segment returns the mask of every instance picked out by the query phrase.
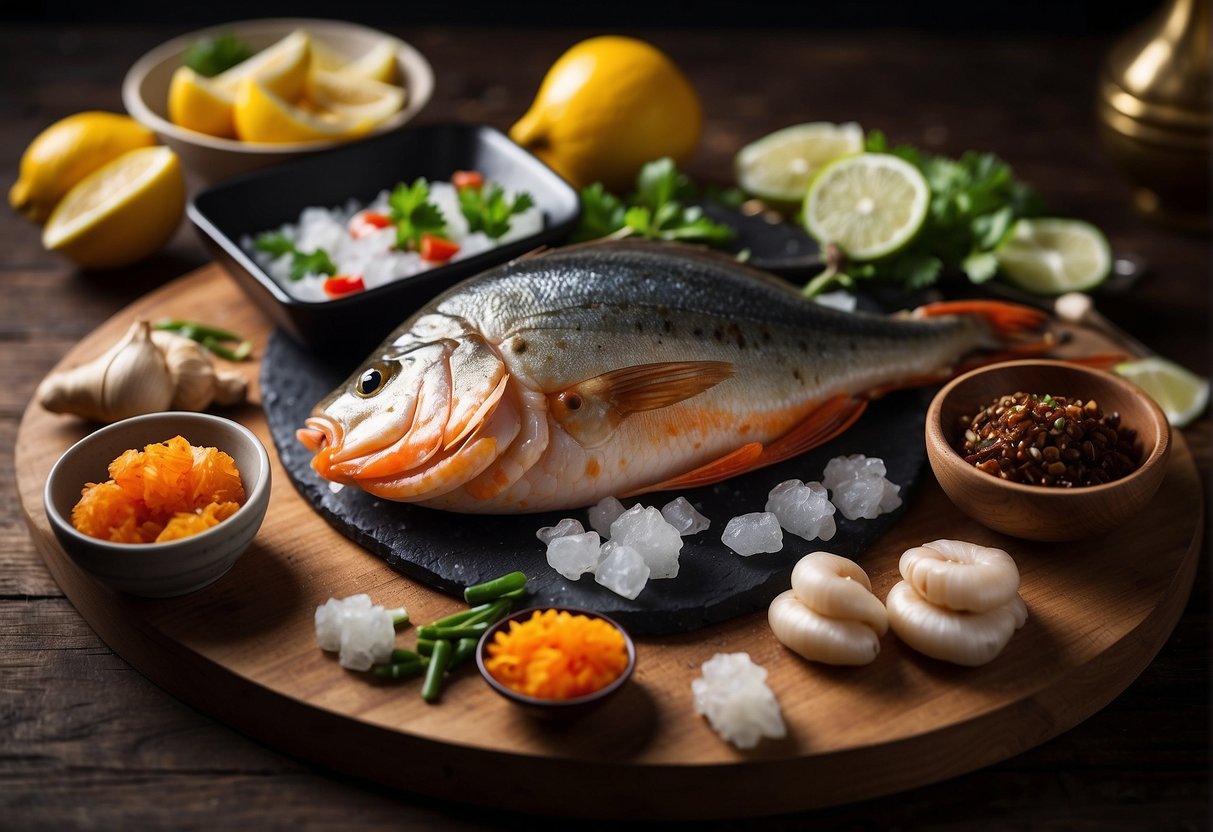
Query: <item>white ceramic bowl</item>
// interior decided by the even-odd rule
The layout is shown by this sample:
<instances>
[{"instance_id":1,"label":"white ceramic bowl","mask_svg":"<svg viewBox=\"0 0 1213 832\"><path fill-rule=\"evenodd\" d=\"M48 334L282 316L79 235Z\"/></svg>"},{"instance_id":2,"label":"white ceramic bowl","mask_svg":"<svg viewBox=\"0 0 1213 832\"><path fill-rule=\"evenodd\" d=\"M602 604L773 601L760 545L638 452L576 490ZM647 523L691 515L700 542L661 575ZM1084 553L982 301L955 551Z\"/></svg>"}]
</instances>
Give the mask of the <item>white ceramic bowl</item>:
<instances>
[{"instance_id":1,"label":"white ceramic bowl","mask_svg":"<svg viewBox=\"0 0 1213 832\"><path fill-rule=\"evenodd\" d=\"M250 430L230 420L206 413L166 412L134 417L103 427L71 446L51 469L44 491L44 505L50 525L65 552L82 568L115 589L146 597L171 597L201 589L222 577L247 549L261 525L268 506L271 482L270 461L265 447ZM107 481L109 463L124 451L169 440L179 434L196 446L216 447L233 457L246 491L246 503L233 515L205 532L173 542L143 544L115 543L84 535L71 526L71 513L85 483Z\"/></svg>"},{"instance_id":2,"label":"white ceramic bowl","mask_svg":"<svg viewBox=\"0 0 1213 832\"><path fill-rule=\"evenodd\" d=\"M353 56L363 54L385 37L396 41L399 76L407 92L404 108L371 132L371 136L398 129L412 119L430 100L434 86L433 70L425 57L411 45L389 34L354 23L324 19L277 18L232 22L188 33L158 46L140 58L126 74L122 89L123 104L131 116L154 131L162 142L178 153L183 163L204 185L344 143L329 141L288 144L259 144L210 136L172 124L167 111L170 81L187 47L198 39L230 33L259 51L298 29L304 29L337 51Z\"/></svg>"}]
</instances>

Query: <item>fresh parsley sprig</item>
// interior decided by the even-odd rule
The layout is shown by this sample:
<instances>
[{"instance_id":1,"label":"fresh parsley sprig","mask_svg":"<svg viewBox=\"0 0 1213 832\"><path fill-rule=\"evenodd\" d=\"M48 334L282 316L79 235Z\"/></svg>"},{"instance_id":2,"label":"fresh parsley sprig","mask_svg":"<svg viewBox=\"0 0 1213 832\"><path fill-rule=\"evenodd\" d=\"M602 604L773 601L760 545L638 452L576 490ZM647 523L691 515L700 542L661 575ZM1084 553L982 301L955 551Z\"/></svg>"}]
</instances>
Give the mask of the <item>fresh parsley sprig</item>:
<instances>
[{"instance_id":1,"label":"fresh parsley sprig","mask_svg":"<svg viewBox=\"0 0 1213 832\"><path fill-rule=\"evenodd\" d=\"M499 239L510 230L510 217L525 211L535 204L529 193L519 192L512 201L506 199L504 189L498 184L494 183L484 187L463 187L458 189L458 196L461 212L467 220L470 232L480 231L493 239Z\"/></svg>"},{"instance_id":2,"label":"fresh parsley sprig","mask_svg":"<svg viewBox=\"0 0 1213 832\"><path fill-rule=\"evenodd\" d=\"M671 158L666 157L646 163L638 175L635 191L623 198L610 194L601 183L595 183L581 190L582 216L578 227L571 237L574 242L609 237L618 238L636 236L648 239L694 241L716 244L725 244L734 238L735 232L728 226L711 220L697 204L687 204L697 198L696 189L688 177L679 171Z\"/></svg>"},{"instance_id":3,"label":"fresh parsley sprig","mask_svg":"<svg viewBox=\"0 0 1213 832\"><path fill-rule=\"evenodd\" d=\"M804 294L814 296L834 285L851 286L858 280L877 280L912 292L935 284L945 272L961 272L976 285L992 279L999 268L995 251L1011 232L1017 218L1037 216L1043 211L1040 197L1026 184L1015 179L1011 167L994 154L969 151L956 159L925 152L910 145L890 146L882 131L871 131L866 138L866 151L893 154L916 166L923 174L932 193L927 216L920 231L908 247L888 257L868 262L844 262L836 252L827 255L828 269L805 285Z\"/></svg>"},{"instance_id":4,"label":"fresh parsley sprig","mask_svg":"<svg viewBox=\"0 0 1213 832\"><path fill-rule=\"evenodd\" d=\"M396 226L397 236L396 247L403 250L418 248L423 233L446 238L446 220L440 208L429 200L429 183L423 178L418 177L411 185L399 183L389 195L390 218Z\"/></svg>"},{"instance_id":5,"label":"fresh parsley sprig","mask_svg":"<svg viewBox=\"0 0 1213 832\"><path fill-rule=\"evenodd\" d=\"M182 57L182 63L204 77L213 77L241 63L253 55L253 50L248 44L229 33L224 33L217 36L199 39L191 43L186 49Z\"/></svg>"},{"instance_id":6,"label":"fresh parsley sprig","mask_svg":"<svg viewBox=\"0 0 1213 832\"><path fill-rule=\"evenodd\" d=\"M292 257L289 275L291 280L297 281L309 274L323 274L331 276L336 273L337 268L326 251L322 247L310 252L304 252L297 249L292 241L279 231L269 231L258 235L254 240L254 247L277 257L288 254Z\"/></svg>"}]
</instances>

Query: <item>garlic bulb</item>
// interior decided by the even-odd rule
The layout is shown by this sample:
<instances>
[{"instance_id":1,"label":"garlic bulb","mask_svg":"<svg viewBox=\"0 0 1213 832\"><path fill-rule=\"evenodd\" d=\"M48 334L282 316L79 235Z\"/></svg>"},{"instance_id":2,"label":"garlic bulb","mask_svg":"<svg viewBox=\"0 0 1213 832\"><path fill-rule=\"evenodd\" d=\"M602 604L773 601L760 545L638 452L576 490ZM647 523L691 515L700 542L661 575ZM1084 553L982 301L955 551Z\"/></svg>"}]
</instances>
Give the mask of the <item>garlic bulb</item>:
<instances>
[{"instance_id":1,"label":"garlic bulb","mask_svg":"<svg viewBox=\"0 0 1213 832\"><path fill-rule=\"evenodd\" d=\"M103 423L110 423L133 416L172 409L201 410L212 403L234 404L244 400L248 383L240 373L217 370L201 347L189 339L170 333L152 332L148 321L138 319L122 339L101 356L77 367L49 375L38 388L35 398L48 411L68 414Z\"/></svg>"}]
</instances>

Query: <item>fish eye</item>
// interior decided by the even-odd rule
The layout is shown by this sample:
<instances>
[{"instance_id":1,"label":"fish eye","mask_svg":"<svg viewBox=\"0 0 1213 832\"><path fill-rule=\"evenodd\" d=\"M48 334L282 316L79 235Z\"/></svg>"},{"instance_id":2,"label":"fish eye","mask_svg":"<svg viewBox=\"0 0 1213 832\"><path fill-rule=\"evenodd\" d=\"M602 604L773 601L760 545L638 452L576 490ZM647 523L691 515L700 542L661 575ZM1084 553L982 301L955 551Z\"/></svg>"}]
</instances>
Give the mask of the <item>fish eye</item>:
<instances>
[{"instance_id":1,"label":"fish eye","mask_svg":"<svg viewBox=\"0 0 1213 832\"><path fill-rule=\"evenodd\" d=\"M384 387L390 375L386 367L378 364L363 371L354 385L354 392L359 396L365 398L375 395Z\"/></svg>"}]
</instances>

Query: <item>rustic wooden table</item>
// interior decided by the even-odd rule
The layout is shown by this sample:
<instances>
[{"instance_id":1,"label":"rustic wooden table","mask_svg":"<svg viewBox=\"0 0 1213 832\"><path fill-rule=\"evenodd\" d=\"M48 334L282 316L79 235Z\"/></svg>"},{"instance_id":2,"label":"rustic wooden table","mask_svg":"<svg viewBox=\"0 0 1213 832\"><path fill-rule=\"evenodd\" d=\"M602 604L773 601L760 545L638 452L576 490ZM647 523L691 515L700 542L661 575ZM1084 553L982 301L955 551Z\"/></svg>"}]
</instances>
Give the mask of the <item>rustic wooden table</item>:
<instances>
[{"instance_id":1,"label":"rustic wooden table","mask_svg":"<svg viewBox=\"0 0 1213 832\"><path fill-rule=\"evenodd\" d=\"M1156 351L1209 375L1210 240L1152 226L1129 211L1129 191L1097 144L1093 105L1095 76L1109 42L1101 37L947 37L912 34L661 30L635 31L670 52L704 95L707 122L702 145L687 171L704 181L731 182L731 157L742 144L785 124L813 120L854 120L904 141L954 155L971 148L997 152L1040 191L1054 213L1084 217L1105 229L1116 251L1140 257L1148 271L1129 291L1099 297L1100 310ZM543 823L523 815L508 816L377 789L279 754L180 704L139 675L94 635L51 579L30 540L11 477L0 478L0 664L4 686L0 705L0 827L7 829L94 828L358 828L495 829ZM761 828L1120 829L1205 829L1209 825L1210 723L1209 568L1203 557L1193 596L1171 639L1144 673L1106 708L1072 730L1025 754L961 778L897 795L808 814L764 819ZM166 249L142 265L113 273L84 273L41 249L36 228L7 209L0 212L0 267L5 287L0 303L0 466L11 473L17 426L38 381L78 339L143 293L208 262L203 247L186 223ZM122 110L119 89L124 71L139 55L183 27L80 29L6 25L0 32L0 111L7 123L0 135L0 182L12 183L21 151L37 132L61 116L87 109ZM483 121L505 129L524 111L546 68L565 47L593 32L567 29L489 31L433 27L397 30L433 61L437 90L421 121ZM1210 419L1207 415L1183 432L1208 488Z\"/></svg>"}]
</instances>

